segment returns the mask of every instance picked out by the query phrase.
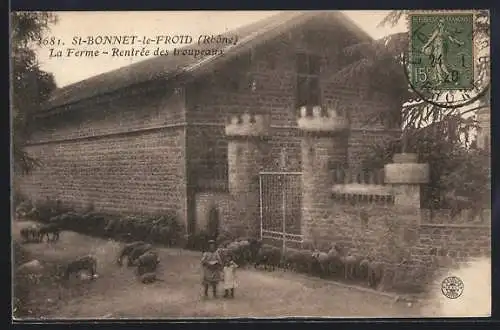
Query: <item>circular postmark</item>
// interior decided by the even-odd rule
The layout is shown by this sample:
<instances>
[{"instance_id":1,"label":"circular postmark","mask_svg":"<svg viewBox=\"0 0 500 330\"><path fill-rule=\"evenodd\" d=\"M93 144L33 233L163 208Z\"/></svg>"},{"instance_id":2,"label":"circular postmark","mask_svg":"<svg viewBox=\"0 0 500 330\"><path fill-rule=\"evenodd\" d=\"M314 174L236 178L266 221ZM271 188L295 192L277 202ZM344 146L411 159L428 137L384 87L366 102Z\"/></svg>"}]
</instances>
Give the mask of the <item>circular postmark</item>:
<instances>
[{"instance_id":1,"label":"circular postmark","mask_svg":"<svg viewBox=\"0 0 500 330\"><path fill-rule=\"evenodd\" d=\"M485 61L480 66L484 70L481 75L471 83L472 88L462 88L443 90L434 87L430 84L423 84L419 86L415 86L412 82L411 76L409 71L411 70L410 56L403 54L403 61L404 73L410 89L419 98L428 104L442 108L446 108L450 109L463 107L472 104L485 95L489 91L490 83L481 76L489 76L489 62Z\"/></svg>"},{"instance_id":2,"label":"circular postmark","mask_svg":"<svg viewBox=\"0 0 500 330\"><path fill-rule=\"evenodd\" d=\"M446 297L450 299L455 299L459 298L462 294L464 289L464 285L463 281L459 278L455 276L449 276L444 279L441 284L441 288L442 294Z\"/></svg>"}]
</instances>

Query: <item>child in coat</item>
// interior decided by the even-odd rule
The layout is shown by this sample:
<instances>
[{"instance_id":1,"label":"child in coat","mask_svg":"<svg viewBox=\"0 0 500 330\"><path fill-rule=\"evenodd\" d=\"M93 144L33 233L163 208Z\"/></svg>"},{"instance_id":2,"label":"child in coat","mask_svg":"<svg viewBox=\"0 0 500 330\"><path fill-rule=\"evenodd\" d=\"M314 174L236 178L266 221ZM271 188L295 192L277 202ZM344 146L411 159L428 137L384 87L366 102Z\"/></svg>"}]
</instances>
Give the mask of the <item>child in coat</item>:
<instances>
[{"instance_id":1,"label":"child in coat","mask_svg":"<svg viewBox=\"0 0 500 330\"><path fill-rule=\"evenodd\" d=\"M233 260L232 256L230 254L226 259L223 270L224 280L223 284L225 292L224 297L229 297L234 298L234 292L236 285L236 268L238 268L238 266Z\"/></svg>"}]
</instances>

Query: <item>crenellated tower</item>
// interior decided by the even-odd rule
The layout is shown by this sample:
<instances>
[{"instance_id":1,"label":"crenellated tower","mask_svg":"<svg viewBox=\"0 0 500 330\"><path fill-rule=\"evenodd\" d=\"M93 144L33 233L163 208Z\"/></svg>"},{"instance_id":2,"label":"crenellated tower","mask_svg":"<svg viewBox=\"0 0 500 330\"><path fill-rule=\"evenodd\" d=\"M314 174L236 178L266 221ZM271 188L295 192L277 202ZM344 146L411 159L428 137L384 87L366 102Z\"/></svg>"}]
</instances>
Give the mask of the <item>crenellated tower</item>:
<instances>
[{"instance_id":1,"label":"crenellated tower","mask_svg":"<svg viewBox=\"0 0 500 330\"><path fill-rule=\"evenodd\" d=\"M350 126L347 118L338 111L332 108L324 109L318 106L312 108L312 113L308 114L305 107L300 108L300 115L297 122L302 134L301 146L302 160L302 182L303 190L302 213L302 231L305 242L312 239L311 225L322 221L323 215L328 213L323 211L331 207L331 194L333 183L332 164L345 164L347 160L349 130Z\"/></svg>"},{"instance_id":2,"label":"crenellated tower","mask_svg":"<svg viewBox=\"0 0 500 330\"><path fill-rule=\"evenodd\" d=\"M267 138L270 132L270 117L266 115L259 115L246 113L244 114L231 117L225 128L225 133L228 140L228 167L229 191L234 200L232 223L227 224L231 231L245 235L257 237L260 231L259 205L259 173L262 169L267 149Z\"/></svg>"}]
</instances>

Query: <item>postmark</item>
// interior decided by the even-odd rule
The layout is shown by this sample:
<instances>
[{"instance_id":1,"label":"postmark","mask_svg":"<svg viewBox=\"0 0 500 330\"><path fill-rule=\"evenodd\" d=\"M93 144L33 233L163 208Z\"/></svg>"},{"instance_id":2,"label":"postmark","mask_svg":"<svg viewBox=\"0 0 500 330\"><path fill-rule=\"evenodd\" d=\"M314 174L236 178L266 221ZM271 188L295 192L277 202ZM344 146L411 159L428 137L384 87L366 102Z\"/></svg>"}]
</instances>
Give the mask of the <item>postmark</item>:
<instances>
[{"instance_id":1,"label":"postmark","mask_svg":"<svg viewBox=\"0 0 500 330\"><path fill-rule=\"evenodd\" d=\"M436 106L447 108L454 108L461 107L474 102L486 93L489 87L489 35L478 32L475 12L453 11L432 12L412 12L408 14L409 46L408 52L404 57L405 72L411 89L423 100Z\"/></svg>"},{"instance_id":2,"label":"postmark","mask_svg":"<svg viewBox=\"0 0 500 330\"><path fill-rule=\"evenodd\" d=\"M450 299L456 299L460 297L463 293L464 289L464 285L463 281L459 278L455 276L450 276L445 278L442 282L441 287L442 294L446 297Z\"/></svg>"}]
</instances>

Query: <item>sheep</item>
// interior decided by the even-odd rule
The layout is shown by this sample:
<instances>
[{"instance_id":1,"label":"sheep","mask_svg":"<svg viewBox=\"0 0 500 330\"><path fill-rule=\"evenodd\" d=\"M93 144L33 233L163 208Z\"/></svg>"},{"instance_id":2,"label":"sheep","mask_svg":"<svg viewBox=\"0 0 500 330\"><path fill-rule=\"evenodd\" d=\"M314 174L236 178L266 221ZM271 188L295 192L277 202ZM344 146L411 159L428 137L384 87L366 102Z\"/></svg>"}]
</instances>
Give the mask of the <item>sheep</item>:
<instances>
[{"instance_id":1,"label":"sheep","mask_svg":"<svg viewBox=\"0 0 500 330\"><path fill-rule=\"evenodd\" d=\"M156 251L152 251L150 250L138 257L136 261L137 267L137 272L138 276L141 276L146 273L150 273L155 272L160 261L158 254Z\"/></svg>"},{"instance_id":2,"label":"sheep","mask_svg":"<svg viewBox=\"0 0 500 330\"><path fill-rule=\"evenodd\" d=\"M295 271L298 269L297 259L298 261L300 257L300 251L296 249L290 248L286 248L283 254L282 261L282 266L284 270L288 270Z\"/></svg>"},{"instance_id":3,"label":"sheep","mask_svg":"<svg viewBox=\"0 0 500 330\"><path fill-rule=\"evenodd\" d=\"M320 276L325 276L328 272L328 261L329 257L328 253L327 253L317 250L312 253L313 263L313 271Z\"/></svg>"},{"instance_id":4,"label":"sheep","mask_svg":"<svg viewBox=\"0 0 500 330\"><path fill-rule=\"evenodd\" d=\"M251 238L247 240L249 242L249 246L248 248L249 252L248 257L249 258L248 262L254 262L256 259L258 252L260 249L262 245L262 241L257 239Z\"/></svg>"},{"instance_id":5,"label":"sheep","mask_svg":"<svg viewBox=\"0 0 500 330\"><path fill-rule=\"evenodd\" d=\"M64 272L64 279L69 280L70 274L78 273L83 270L89 271L91 275L92 280L96 278L97 264L97 260L94 256L90 255L85 255L87 256L80 257L66 265Z\"/></svg>"},{"instance_id":6,"label":"sheep","mask_svg":"<svg viewBox=\"0 0 500 330\"><path fill-rule=\"evenodd\" d=\"M358 275L361 280L364 281L368 280L368 276L369 272L370 260L366 258L363 258L359 263L359 273Z\"/></svg>"},{"instance_id":7,"label":"sheep","mask_svg":"<svg viewBox=\"0 0 500 330\"><path fill-rule=\"evenodd\" d=\"M128 267L135 266L135 264L138 258L145 253L152 249L152 245L147 243L140 245L133 248L128 256L127 265Z\"/></svg>"},{"instance_id":8,"label":"sheep","mask_svg":"<svg viewBox=\"0 0 500 330\"><path fill-rule=\"evenodd\" d=\"M354 278L356 267L359 263L359 257L352 255L348 255L340 259L343 261L344 269L344 279L346 280L350 280Z\"/></svg>"},{"instance_id":9,"label":"sheep","mask_svg":"<svg viewBox=\"0 0 500 330\"><path fill-rule=\"evenodd\" d=\"M137 247L143 245L147 244L146 243L142 241L136 241L125 245L122 249L117 259L117 264L120 266L122 266L122 262L124 257L129 257L131 252Z\"/></svg>"},{"instance_id":10,"label":"sheep","mask_svg":"<svg viewBox=\"0 0 500 330\"><path fill-rule=\"evenodd\" d=\"M339 250L334 247L329 250L328 255L328 270L329 274L336 275L334 274L339 274L342 269L343 265L341 256L338 251Z\"/></svg>"},{"instance_id":11,"label":"sheep","mask_svg":"<svg viewBox=\"0 0 500 330\"><path fill-rule=\"evenodd\" d=\"M278 264L280 263L281 259L280 250L273 246L266 245L262 245L258 253L253 267L257 268L261 265L264 265L264 269L273 271Z\"/></svg>"},{"instance_id":12,"label":"sheep","mask_svg":"<svg viewBox=\"0 0 500 330\"><path fill-rule=\"evenodd\" d=\"M25 242L34 242L39 241L40 237L39 232L39 226L35 225L31 225L33 226L26 227L21 229L20 232L21 236Z\"/></svg>"},{"instance_id":13,"label":"sheep","mask_svg":"<svg viewBox=\"0 0 500 330\"><path fill-rule=\"evenodd\" d=\"M383 264L379 262L374 261L369 263L368 268L368 285L373 288L376 288L380 283L382 279L384 271Z\"/></svg>"},{"instance_id":14,"label":"sheep","mask_svg":"<svg viewBox=\"0 0 500 330\"><path fill-rule=\"evenodd\" d=\"M43 239L45 235L47 238L47 242L52 241L52 242L60 240L59 239L60 235L60 231L61 229L59 224L57 223L52 223L41 226L38 230L38 237L39 241L43 242ZM49 237L51 233L52 237Z\"/></svg>"}]
</instances>

